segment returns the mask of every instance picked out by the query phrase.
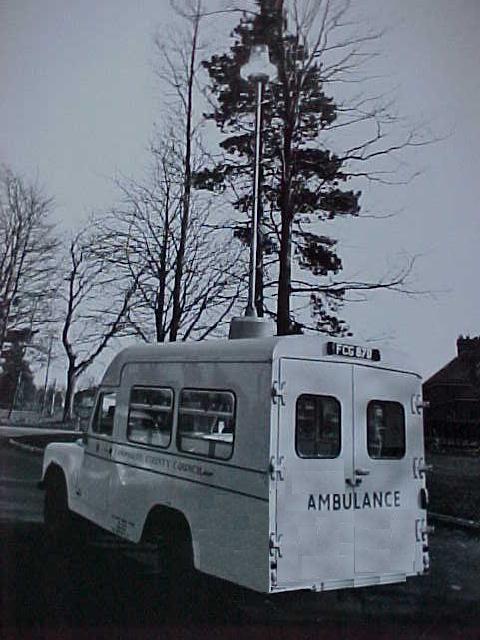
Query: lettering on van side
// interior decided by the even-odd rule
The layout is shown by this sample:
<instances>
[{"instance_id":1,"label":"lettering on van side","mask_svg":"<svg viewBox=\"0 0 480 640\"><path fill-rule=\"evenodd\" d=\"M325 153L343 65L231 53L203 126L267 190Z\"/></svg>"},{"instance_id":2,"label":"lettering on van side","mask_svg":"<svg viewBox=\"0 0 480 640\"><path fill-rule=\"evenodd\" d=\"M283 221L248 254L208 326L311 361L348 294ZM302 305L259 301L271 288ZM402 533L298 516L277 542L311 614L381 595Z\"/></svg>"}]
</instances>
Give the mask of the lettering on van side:
<instances>
[{"instance_id":1,"label":"lettering on van side","mask_svg":"<svg viewBox=\"0 0 480 640\"><path fill-rule=\"evenodd\" d=\"M128 535L128 530L135 526L133 523L118 515L112 514L111 517L115 523L112 528L113 533L116 533L117 535L124 536Z\"/></svg>"},{"instance_id":2,"label":"lettering on van side","mask_svg":"<svg viewBox=\"0 0 480 640\"><path fill-rule=\"evenodd\" d=\"M347 493L319 494L318 497L310 494L308 500L308 505L307 510L330 511L345 510L354 509L352 510L386 508L397 508L401 506L400 501L400 490L383 492L383 491L366 492L362 495L358 493Z\"/></svg>"},{"instance_id":3,"label":"lettering on van side","mask_svg":"<svg viewBox=\"0 0 480 640\"><path fill-rule=\"evenodd\" d=\"M116 453L119 462L123 460L143 466L146 468L159 469L192 474L200 476L212 476L213 472L206 469L200 464L188 462L171 458L171 459L157 455L123 448L119 448Z\"/></svg>"}]
</instances>

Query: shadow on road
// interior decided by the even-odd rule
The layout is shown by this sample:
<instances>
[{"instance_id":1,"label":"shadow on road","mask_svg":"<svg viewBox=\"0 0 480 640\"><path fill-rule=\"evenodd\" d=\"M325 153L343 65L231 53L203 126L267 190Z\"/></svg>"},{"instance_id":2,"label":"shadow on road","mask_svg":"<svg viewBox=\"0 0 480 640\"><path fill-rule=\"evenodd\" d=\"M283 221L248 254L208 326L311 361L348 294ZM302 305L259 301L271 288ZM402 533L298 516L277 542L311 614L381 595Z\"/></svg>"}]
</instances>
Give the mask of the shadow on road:
<instances>
[{"instance_id":1,"label":"shadow on road","mask_svg":"<svg viewBox=\"0 0 480 640\"><path fill-rule=\"evenodd\" d=\"M302 592L267 597L206 576L197 577L188 596L168 588L163 577L154 573L149 565L139 561L131 549L93 538L84 546L62 553L52 548L44 538L42 527L34 524L4 525L0 529L0 538L2 553L0 562L2 638L17 637L9 634L43 632L47 630L68 628L87 631L95 629L159 629L173 626L188 629L200 626L208 628L235 628L247 637L254 637L249 631L265 628L269 634L275 629L279 630L275 637L298 637L315 628L315 638L328 631L328 637L383 637L461 638L479 638L480 622L477 602L468 598L455 599L456 593L438 586L432 592L427 583L435 578L427 577L404 584L318 594Z\"/></svg>"}]
</instances>

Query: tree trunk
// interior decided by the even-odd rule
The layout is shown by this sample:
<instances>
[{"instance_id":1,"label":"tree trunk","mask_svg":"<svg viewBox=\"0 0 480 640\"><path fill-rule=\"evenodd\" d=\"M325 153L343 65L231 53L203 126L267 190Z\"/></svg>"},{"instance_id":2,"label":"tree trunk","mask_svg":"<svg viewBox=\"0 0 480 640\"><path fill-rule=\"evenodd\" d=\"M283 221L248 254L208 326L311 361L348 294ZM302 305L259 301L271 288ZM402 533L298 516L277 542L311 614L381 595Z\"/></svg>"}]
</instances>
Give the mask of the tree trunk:
<instances>
[{"instance_id":1,"label":"tree trunk","mask_svg":"<svg viewBox=\"0 0 480 640\"><path fill-rule=\"evenodd\" d=\"M291 224L289 219L284 216L281 232L279 259L279 274L277 304L277 335L287 335L290 331L290 294L291 272Z\"/></svg>"},{"instance_id":2,"label":"tree trunk","mask_svg":"<svg viewBox=\"0 0 480 640\"><path fill-rule=\"evenodd\" d=\"M264 316L264 298L263 283L264 279L263 266L263 257L262 234L259 232L259 241L257 245L257 259L256 257L257 264L255 286L255 291L254 295L256 312L258 317L261 318Z\"/></svg>"},{"instance_id":3,"label":"tree trunk","mask_svg":"<svg viewBox=\"0 0 480 640\"><path fill-rule=\"evenodd\" d=\"M292 160L292 147L295 122L294 113L294 100L293 93L286 67L285 58L280 58L279 63L279 78L283 86L283 92L285 103L285 112L283 130L283 147L282 174L280 190L280 201L281 223L279 258L279 276L277 298L277 335L286 335L290 333L291 322L290 311L291 276L291 231L293 217L292 213L291 180L293 171ZM278 1L276 7L277 11L283 11L283 1Z\"/></svg>"},{"instance_id":4,"label":"tree trunk","mask_svg":"<svg viewBox=\"0 0 480 640\"><path fill-rule=\"evenodd\" d=\"M71 362L68 367L67 376L67 382L64 403L63 416L62 421L66 422L72 418L73 402L76 382L76 378L74 366Z\"/></svg>"},{"instance_id":5,"label":"tree trunk","mask_svg":"<svg viewBox=\"0 0 480 640\"><path fill-rule=\"evenodd\" d=\"M264 235L262 227L263 211L263 206L261 198L261 188L258 193L259 203L258 213L259 217L259 226L257 242L256 263L257 267L256 272L255 287L254 298L257 315L261 319L264 315ZM263 182L260 179L260 184Z\"/></svg>"},{"instance_id":6,"label":"tree trunk","mask_svg":"<svg viewBox=\"0 0 480 640\"><path fill-rule=\"evenodd\" d=\"M170 218L169 214L170 204L170 188L167 186L166 200L165 205L165 217L163 231L162 243L160 259L160 272L158 273L159 287L155 310L156 340L159 344L165 342L167 331L166 327L165 310L166 287L167 277L167 259L169 239L170 229Z\"/></svg>"},{"instance_id":7,"label":"tree trunk","mask_svg":"<svg viewBox=\"0 0 480 640\"><path fill-rule=\"evenodd\" d=\"M192 180L192 169L191 165L192 143L193 97L193 88L195 76L195 69L200 16L197 12L194 23L188 75L188 91L185 116L186 120L184 174L183 211L182 209L181 231L177 256L172 301L172 317L169 337L169 341L176 341L180 327L182 312L181 289L183 275L187 235L190 222L190 207Z\"/></svg>"},{"instance_id":8,"label":"tree trunk","mask_svg":"<svg viewBox=\"0 0 480 640\"><path fill-rule=\"evenodd\" d=\"M279 259L279 275L277 299L277 331L278 335L286 335L290 333L291 318L290 313L291 273L291 245L292 241L291 236L292 219L291 206L291 155L292 133L290 123L286 124L284 136L284 163L281 190L280 204L282 221L281 225Z\"/></svg>"}]
</instances>

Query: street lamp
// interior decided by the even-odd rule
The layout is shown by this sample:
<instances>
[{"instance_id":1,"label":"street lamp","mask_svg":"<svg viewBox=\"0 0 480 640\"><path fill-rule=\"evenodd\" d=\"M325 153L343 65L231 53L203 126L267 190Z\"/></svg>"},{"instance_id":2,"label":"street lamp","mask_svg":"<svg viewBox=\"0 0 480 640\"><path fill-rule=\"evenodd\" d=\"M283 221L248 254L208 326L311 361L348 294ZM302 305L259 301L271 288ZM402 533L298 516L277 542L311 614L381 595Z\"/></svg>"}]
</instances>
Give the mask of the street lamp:
<instances>
[{"instance_id":1,"label":"street lamp","mask_svg":"<svg viewBox=\"0 0 480 640\"><path fill-rule=\"evenodd\" d=\"M260 191L260 180L262 125L262 102L264 85L275 78L277 71L275 66L270 62L268 45L254 45L251 50L248 62L241 67L240 75L245 80L256 84L255 150L254 163L253 203L251 230L249 270L249 279L248 300L245 312L245 316L233 318L231 323L229 336L231 339L238 338L259 337L272 335L272 327L270 321L257 317L255 305L255 296L257 269L257 249L259 220L258 215Z\"/></svg>"},{"instance_id":2,"label":"street lamp","mask_svg":"<svg viewBox=\"0 0 480 640\"><path fill-rule=\"evenodd\" d=\"M252 48L248 62L240 69L240 74L243 79L256 84L256 104L255 137L254 173L253 196L253 205L251 231L248 299L245 316L255 318L257 315L255 307L255 296L257 269L258 216L260 188L261 145L262 141L262 109L263 89L265 84L276 77L276 67L270 62L268 45L257 45Z\"/></svg>"}]
</instances>

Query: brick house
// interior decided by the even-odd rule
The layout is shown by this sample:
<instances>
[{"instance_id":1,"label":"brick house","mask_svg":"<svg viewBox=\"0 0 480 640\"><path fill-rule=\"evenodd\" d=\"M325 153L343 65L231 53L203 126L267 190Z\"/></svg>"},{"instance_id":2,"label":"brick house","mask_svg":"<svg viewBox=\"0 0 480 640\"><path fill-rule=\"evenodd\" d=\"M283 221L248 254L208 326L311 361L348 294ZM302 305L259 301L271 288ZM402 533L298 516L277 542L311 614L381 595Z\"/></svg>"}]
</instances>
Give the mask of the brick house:
<instances>
[{"instance_id":1,"label":"brick house","mask_svg":"<svg viewBox=\"0 0 480 640\"><path fill-rule=\"evenodd\" d=\"M430 401L430 408L425 411L425 437L427 446L434 444L438 446L478 446L480 442L480 336L472 338L460 336L457 340L457 356L426 381L423 385L423 391L424 399Z\"/></svg>"}]
</instances>

